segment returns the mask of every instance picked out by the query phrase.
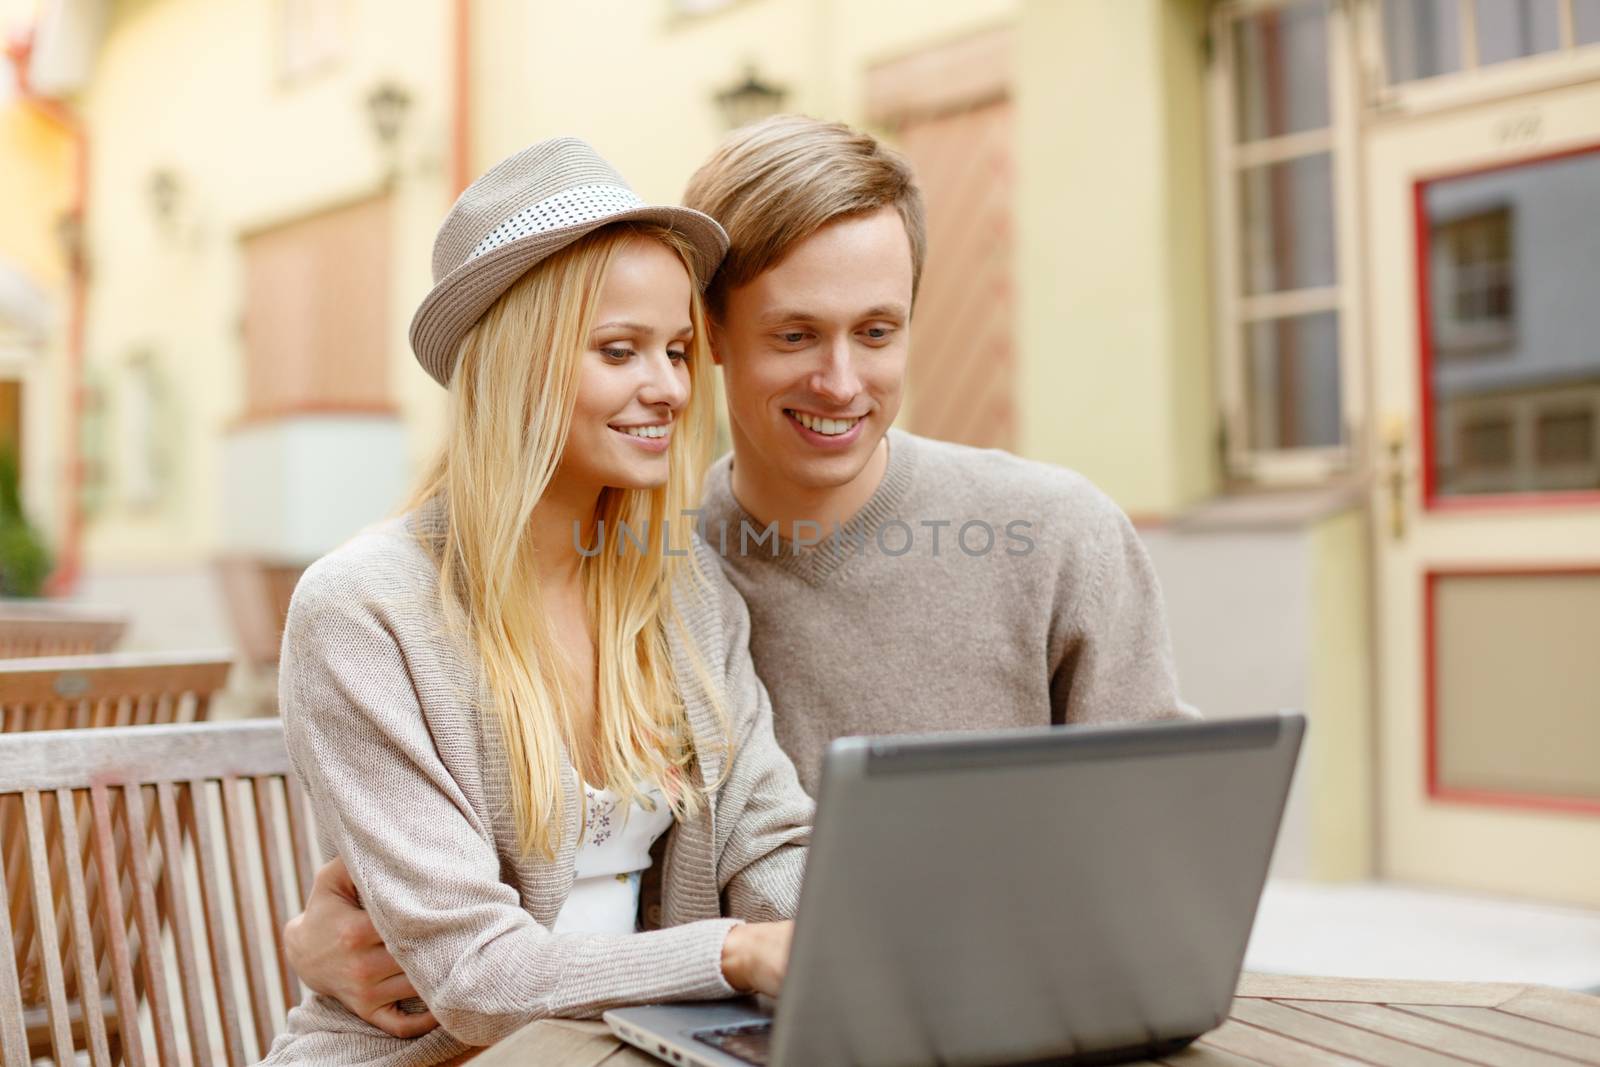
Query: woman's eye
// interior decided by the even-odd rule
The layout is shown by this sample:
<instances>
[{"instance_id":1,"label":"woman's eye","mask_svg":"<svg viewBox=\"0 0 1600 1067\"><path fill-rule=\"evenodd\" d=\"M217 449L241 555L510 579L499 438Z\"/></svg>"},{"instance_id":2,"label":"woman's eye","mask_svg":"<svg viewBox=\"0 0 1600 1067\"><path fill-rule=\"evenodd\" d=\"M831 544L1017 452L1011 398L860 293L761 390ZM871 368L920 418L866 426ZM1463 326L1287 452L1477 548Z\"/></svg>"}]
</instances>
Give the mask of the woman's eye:
<instances>
[{"instance_id":1,"label":"woman's eye","mask_svg":"<svg viewBox=\"0 0 1600 1067\"><path fill-rule=\"evenodd\" d=\"M689 357L687 350L681 350L673 349L668 351L668 354L671 359L679 361L687 361Z\"/></svg>"},{"instance_id":2,"label":"woman's eye","mask_svg":"<svg viewBox=\"0 0 1600 1067\"><path fill-rule=\"evenodd\" d=\"M609 359L620 361L624 360L634 355L632 349L615 347L601 347L600 352Z\"/></svg>"}]
</instances>

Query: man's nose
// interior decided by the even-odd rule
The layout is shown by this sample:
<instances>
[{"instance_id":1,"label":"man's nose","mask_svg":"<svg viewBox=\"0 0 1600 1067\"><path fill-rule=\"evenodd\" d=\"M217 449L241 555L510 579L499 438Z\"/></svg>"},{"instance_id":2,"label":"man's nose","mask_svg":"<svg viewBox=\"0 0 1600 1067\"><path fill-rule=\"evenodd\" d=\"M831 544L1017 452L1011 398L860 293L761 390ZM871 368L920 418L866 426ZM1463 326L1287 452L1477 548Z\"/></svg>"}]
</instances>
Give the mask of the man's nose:
<instances>
[{"instance_id":1,"label":"man's nose","mask_svg":"<svg viewBox=\"0 0 1600 1067\"><path fill-rule=\"evenodd\" d=\"M854 358L848 338L840 337L831 343L824 356L824 364L813 377L811 387L820 397L841 405L846 404L861 392L861 381L854 364Z\"/></svg>"}]
</instances>

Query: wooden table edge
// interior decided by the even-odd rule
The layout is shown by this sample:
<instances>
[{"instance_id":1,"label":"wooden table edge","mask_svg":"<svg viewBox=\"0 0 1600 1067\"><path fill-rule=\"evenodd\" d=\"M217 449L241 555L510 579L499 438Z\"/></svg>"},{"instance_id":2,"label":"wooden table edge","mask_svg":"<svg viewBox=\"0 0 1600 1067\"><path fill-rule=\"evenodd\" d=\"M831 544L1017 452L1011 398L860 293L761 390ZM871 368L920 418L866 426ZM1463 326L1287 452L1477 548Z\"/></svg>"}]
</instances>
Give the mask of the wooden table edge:
<instances>
[{"instance_id":1,"label":"wooden table edge","mask_svg":"<svg viewBox=\"0 0 1600 1067\"><path fill-rule=\"evenodd\" d=\"M1591 999L1600 1013L1600 1000L1581 993L1528 983L1501 983L1279 975L1247 972L1241 976L1236 995L1245 998L1284 1000L1348 1001L1374 1003L1487 1007L1499 1007L1518 997L1531 992L1567 993L1574 997Z\"/></svg>"}]
</instances>

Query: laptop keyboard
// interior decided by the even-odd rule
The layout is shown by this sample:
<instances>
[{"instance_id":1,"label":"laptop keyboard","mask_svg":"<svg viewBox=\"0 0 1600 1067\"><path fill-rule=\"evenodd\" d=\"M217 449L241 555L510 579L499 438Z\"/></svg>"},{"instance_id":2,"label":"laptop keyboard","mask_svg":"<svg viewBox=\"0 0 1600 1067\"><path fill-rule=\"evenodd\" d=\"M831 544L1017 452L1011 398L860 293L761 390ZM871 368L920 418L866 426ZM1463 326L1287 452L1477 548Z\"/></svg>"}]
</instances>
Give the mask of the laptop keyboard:
<instances>
[{"instance_id":1,"label":"laptop keyboard","mask_svg":"<svg viewBox=\"0 0 1600 1067\"><path fill-rule=\"evenodd\" d=\"M724 1053L761 1067L769 1063L771 1053L773 1025L771 1020L700 1031L693 1035L696 1040L713 1047Z\"/></svg>"}]
</instances>

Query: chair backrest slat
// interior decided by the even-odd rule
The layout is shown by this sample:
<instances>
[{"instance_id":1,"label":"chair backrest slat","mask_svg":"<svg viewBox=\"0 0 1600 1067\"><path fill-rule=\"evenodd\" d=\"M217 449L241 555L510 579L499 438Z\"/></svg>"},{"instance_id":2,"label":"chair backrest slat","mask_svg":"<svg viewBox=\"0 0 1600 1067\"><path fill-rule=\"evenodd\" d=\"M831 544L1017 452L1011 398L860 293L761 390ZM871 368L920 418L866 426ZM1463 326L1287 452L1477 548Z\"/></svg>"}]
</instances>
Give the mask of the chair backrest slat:
<instances>
[{"instance_id":1,"label":"chair backrest slat","mask_svg":"<svg viewBox=\"0 0 1600 1067\"><path fill-rule=\"evenodd\" d=\"M66 841L63 833L50 831L50 813L55 810L59 801L56 793L45 793L40 796L46 813L49 882L53 892L56 926L62 940L62 966L65 985L69 998L76 996L76 989L79 979L76 951L67 952L66 947L72 928L69 898L65 894L70 877L68 872L75 866L66 853ZM57 824L61 821L57 812Z\"/></svg>"},{"instance_id":2,"label":"chair backrest slat","mask_svg":"<svg viewBox=\"0 0 1600 1067\"><path fill-rule=\"evenodd\" d=\"M7 1064L47 1058L58 1064L86 1060L96 1067L222 1063L242 1067L263 1057L303 989L287 964L282 921L304 905L316 840L302 795L293 785L279 720L255 720L222 724L152 725L0 735L0 813L16 808L21 834L0 841L8 865L19 854L27 910L17 908L16 883L0 884L0 909L9 919L0 938L0 1059ZM29 981L40 991L30 1000Z\"/></svg>"},{"instance_id":3,"label":"chair backrest slat","mask_svg":"<svg viewBox=\"0 0 1600 1067\"><path fill-rule=\"evenodd\" d=\"M66 881L76 986L86 1033L85 1037L94 1067L111 1067L111 1058L96 966L95 942L82 866L84 850L77 825L76 802L70 790L56 790L56 805L60 827L62 851L69 861L64 864Z\"/></svg>"},{"instance_id":4,"label":"chair backrest slat","mask_svg":"<svg viewBox=\"0 0 1600 1067\"><path fill-rule=\"evenodd\" d=\"M47 849L41 801L37 790L26 790L22 795L31 876L29 883L36 926L35 942L40 945L46 989L51 1046L58 1063L69 1062L73 1048L69 1009L60 959L56 950L59 944L53 904L54 900L48 876Z\"/></svg>"},{"instance_id":5,"label":"chair backrest slat","mask_svg":"<svg viewBox=\"0 0 1600 1067\"><path fill-rule=\"evenodd\" d=\"M199 871L210 955L225 1049L230 1067L240 1067L245 1062L239 1016L232 982L225 979L235 973L231 951L225 933L225 915L209 807L204 798L205 782L195 778L188 783L189 805L185 813L189 818L191 837L195 844L197 867Z\"/></svg>"},{"instance_id":6,"label":"chair backrest slat","mask_svg":"<svg viewBox=\"0 0 1600 1067\"><path fill-rule=\"evenodd\" d=\"M100 890L100 903L107 933L108 962L119 1024L119 1036L126 1022L137 1018L138 995L135 986L131 955L123 918L125 914L110 800L106 786L96 783L89 786L94 855ZM130 1067L142 1067L144 1060L142 1043L124 1038L119 1042ZM61 735L40 734L38 739ZM96 731L92 736L103 736L102 732ZM70 787L73 783L64 783L62 787Z\"/></svg>"},{"instance_id":7,"label":"chair backrest slat","mask_svg":"<svg viewBox=\"0 0 1600 1067\"><path fill-rule=\"evenodd\" d=\"M0 846L6 847L5 881L10 899L10 925L15 932L19 978L25 985L25 999L33 1002L36 976L30 973L25 961L32 959L32 948L37 927L32 918L33 895L29 885L30 877L29 856L26 844L26 831L21 796L13 796L6 802L0 802Z\"/></svg>"},{"instance_id":8,"label":"chair backrest slat","mask_svg":"<svg viewBox=\"0 0 1600 1067\"><path fill-rule=\"evenodd\" d=\"M297 777L290 774L284 778L290 836L299 891L302 900L309 899L312 891L315 867L312 844L307 831L307 803Z\"/></svg>"},{"instance_id":9,"label":"chair backrest slat","mask_svg":"<svg viewBox=\"0 0 1600 1067\"><path fill-rule=\"evenodd\" d=\"M239 781L230 775L220 781L227 842L233 874L234 900L240 938L246 966L253 1019L258 1041L265 1041L273 1031L262 947L256 923L258 915L250 882L239 875L248 868L245 822L240 807Z\"/></svg>"},{"instance_id":10,"label":"chair backrest slat","mask_svg":"<svg viewBox=\"0 0 1600 1067\"><path fill-rule=\"evenodd\" d=\"M122 786L130 868L136 874L132 879L135 912L140 939L145 998L149 1006L159 1058L162 1064L176 1064L177 1056L173 1011L166 980L162 946L162 927L157 915L152 882L152 868L147 847L148 835L141 782L128 782Z\"/></svg>"},{"instance_id":11,"label":"chair backrest slat","mask_svg":"<svg viewBox=\"0 0 1600 1067\"><path fill-rule=\"evenodd\" d=\"M284 1002L293 1004L299 1000L299 983L289 963L283 934L284 926L290 917L281 856L277 843L281 841L277 828L271 784L268 779L258 778L252 780L258 837L263 863L263 871L271 930Z\"/></svg>"},{"instance_id":12,"label":"chair backrest slat","mask_svg":"<svg viewBox=\"0 0 1600 1067\"><path fill-rule=\"evenodd\" d=\"M9 923L0 924L0 1064L28 1063L30 1059L27 1036L23 1018L23 1008L20 976L16 966L16 946L13 940L13 926ZM11 915L11 904L5 883L0 882L0 912ZM0 839L0 852L9 849L21 850L17 846Z\"/></svg>"},{"instance_id":13,"label":"chair backrest slat","mask_svg":"<svg viewBox=\"0 0 1600 1067\"><path fill-rule=\"evenodd\" d=\"M182 861L183 845L176 786L170 781L156 782L156 820L164 865L163 898L175 945L179 980L193 1060L197 1067L210 1067L212 1056L204 1022L205 1016L199 969Z\"/></svg>"}]
</instances>

